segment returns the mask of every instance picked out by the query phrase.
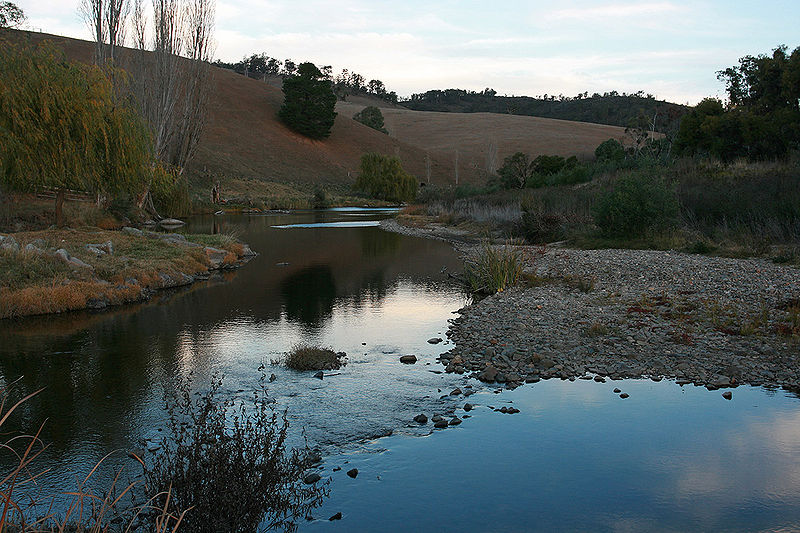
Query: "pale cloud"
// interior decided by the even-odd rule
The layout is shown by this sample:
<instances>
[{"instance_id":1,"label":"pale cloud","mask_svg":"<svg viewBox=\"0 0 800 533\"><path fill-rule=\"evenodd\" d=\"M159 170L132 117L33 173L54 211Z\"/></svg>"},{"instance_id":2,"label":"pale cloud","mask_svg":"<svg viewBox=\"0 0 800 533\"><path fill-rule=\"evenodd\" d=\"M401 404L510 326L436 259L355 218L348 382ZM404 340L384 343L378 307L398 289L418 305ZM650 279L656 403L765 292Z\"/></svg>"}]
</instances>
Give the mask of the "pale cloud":
<instances>
[{"instance_id":1,"label":"pale cloud","mask_svg":"<svg viewBox=\"0 0 800 533\"><path fill-rule=\"evenodd\" d=\"M683 11L683 8L674 4L666 2L660 3L646 3L614 4L585 8L573 8L557 10L549 14L547 18L556 19L566 19L589 20L605 19L609 18L618 19L627 19L635 17L650 17L655 15L674 14Z\"/></svg>"}]
</instances>

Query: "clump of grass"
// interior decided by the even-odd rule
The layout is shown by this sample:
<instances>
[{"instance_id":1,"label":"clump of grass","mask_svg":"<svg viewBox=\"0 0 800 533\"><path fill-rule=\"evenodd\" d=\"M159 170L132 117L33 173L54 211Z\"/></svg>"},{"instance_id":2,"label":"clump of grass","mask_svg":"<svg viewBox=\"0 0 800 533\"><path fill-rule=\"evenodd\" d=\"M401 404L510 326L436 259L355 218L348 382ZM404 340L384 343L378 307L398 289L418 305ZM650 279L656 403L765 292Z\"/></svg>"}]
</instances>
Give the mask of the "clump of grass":
<instances>
[{"instance_id":1,"label":"clump of grass","mask_svg":"<svg viewBox=\"0 0 800 533\"><path fill-rule=\"evenodd\" d=\"M599 337L607 335L609 332L608 326L600 322L594 322L586 328L584 332L586 337Z\"/></svg>"},{"instance_id":2,"label":"clump of grass","mask_svg":"<svg viewBox=\"0 0 800 533\"><path fill-rule=\"evenodd\" d=\"M335 352L329 348L301 344L293 347L284 360L286 366L292 369L300 371L313 370L332 370L340 368L346 364L345 357L347 355L342 352Z\"/></svg>"},{"instance_id":3,"label":"clump of grass","mask_svg":"<svg viewBox=\"0 0 800 533\"><path fill-rule=\"evenodd\" d=\"M494 247L487 241L474 257L465 262L465 281L469 290L474 293L490 294L503 291L507 288L516 284L522 275L522 262L520 254L510 246Z\"/></svg>"},{"instance_id":4,"label":"clump of grass","mask_svg":"<svg viewBox=\"0 0 800 533\"><path fill-rule=\"evenodd\" d=\"M564 281L569 287L577 289L582 292L587 293L593 290L597 281L595 276L586 277L573 275L569 275L564 277Z\"/></svg>"}]
</instances>

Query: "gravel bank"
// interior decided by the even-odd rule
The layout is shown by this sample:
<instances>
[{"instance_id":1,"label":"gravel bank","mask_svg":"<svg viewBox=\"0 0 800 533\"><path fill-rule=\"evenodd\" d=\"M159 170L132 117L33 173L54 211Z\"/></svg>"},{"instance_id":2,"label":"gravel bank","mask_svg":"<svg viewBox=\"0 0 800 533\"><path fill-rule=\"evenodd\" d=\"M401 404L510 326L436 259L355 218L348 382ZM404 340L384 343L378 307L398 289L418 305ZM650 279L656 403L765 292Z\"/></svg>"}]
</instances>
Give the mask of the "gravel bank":
<instances>
[{"instance_id":1,"label":"gravel bank","mask_svg":"<svg viewBox=\"0 0 800 533\"><path fill-rule=\"evenodd\" d=\"M780 387L799 392L800 386L800 268L778 265L766 260L718 258L670 251L615 250L579 250L531 247L518 247L524 256L525 273L536 279L531 286L519 287L492 296L459 310L460 316L452 322L448 334L456 346L440 357L448 372L469 373L486 382L499 382L511 387L548 378L577 379L666 378L716 389L744 384ZM467 255L476 250L461 243L457 247ZM411 227L403 230L425 236Z\"/></svg>"}]
</instances>

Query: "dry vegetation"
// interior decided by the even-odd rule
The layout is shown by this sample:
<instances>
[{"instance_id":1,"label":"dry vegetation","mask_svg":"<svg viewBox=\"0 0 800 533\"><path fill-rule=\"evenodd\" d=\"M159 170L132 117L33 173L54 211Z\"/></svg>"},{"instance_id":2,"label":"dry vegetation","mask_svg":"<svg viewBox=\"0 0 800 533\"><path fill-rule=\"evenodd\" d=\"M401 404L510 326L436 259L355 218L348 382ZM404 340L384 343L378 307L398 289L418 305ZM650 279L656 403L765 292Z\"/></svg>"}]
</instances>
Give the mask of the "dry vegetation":
<instances>
[{"instance_id":1,"label":"dry vegetation","mask_svg":"<svg viewBox=\"0 0 800 533\"><path fill-rule=\"evenodd\" d=\"M193 247L153 238L132 236L121 232L95 229L61 229L14 233L14 238L20 245L21 251L0 250L0 318L15 317L121 304L146 299L153 290L186 284L193 280L192 276L208 274L210 262L203 246L211 246L228 251L222 265L233 266L243 253L243 246L228 235L189 235L188 239L202 245ZM92 266L92 269L71 266L49 253L25 252L25 246L31 243L44 250L64 249L71 255ZM86 247L86 243L103 243L107 241L113 242L114 253L98 255Z\"/></svg>"},{"instance_id":2,"label":"dry vegetation","mask_svg":"<svg viewBox=\"0 0 800 533\"><path fill-rule=\"evenodd\" d=\"M345 354L341 352L338 353L329 348L306 345L296 345L286 356L285 361L285 365L292 369L301 371L312 370L335 370L345 365Z\"/></svg>"}]
</instances>

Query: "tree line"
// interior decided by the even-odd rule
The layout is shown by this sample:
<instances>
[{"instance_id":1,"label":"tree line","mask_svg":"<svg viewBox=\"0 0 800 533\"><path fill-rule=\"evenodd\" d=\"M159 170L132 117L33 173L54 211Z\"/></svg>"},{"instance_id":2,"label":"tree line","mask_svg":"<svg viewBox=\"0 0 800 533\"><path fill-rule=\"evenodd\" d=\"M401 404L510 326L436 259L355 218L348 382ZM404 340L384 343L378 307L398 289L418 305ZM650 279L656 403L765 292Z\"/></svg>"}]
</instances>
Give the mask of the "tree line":
<instances>
[{"instance_id":1,"label":"tree line","mask_svg":"<svg viewBox=\"0 0 800 533\"><path fill-rule=\"evenodd\" d=\"M368 80L361 74L345 69L334 75L332 65L318 67L323 79L329 81L337 98L344 101L351 95L371 95L394 104L398 103L398 95L393 91L389 91L383 81L376 79ZM233 71L250 78L266 81L271 78L286 78L294 76L298 73L299 64L288 58L282 61L269 56L264 52L259 54L252 54L235 63L226 62L219 60L214 62L215 66Z\"/></svg>"},{"instance_id":2,"label":"tree line","mask_svg":"<svg viewBox=\"0 0 800 533\"><path fill-rule=\"evenodd\" d=\"M676 128L687 108L681 105L658 100L651 94L646 94L642 91L629 94L615 91L591 94L584 92L572 97L562 95L520 96L501 96L493 89L487 88L481 91L473 91L461 89L432 90L422 93L412 94L409 99L401 101L402 105L414 110L427 111L461 112L466 113L485 112L520 115L604 124L627 127L644 116L656 122L656 131L663 132Z\"/></svg>"}]
</instances>

